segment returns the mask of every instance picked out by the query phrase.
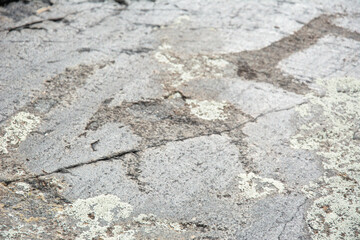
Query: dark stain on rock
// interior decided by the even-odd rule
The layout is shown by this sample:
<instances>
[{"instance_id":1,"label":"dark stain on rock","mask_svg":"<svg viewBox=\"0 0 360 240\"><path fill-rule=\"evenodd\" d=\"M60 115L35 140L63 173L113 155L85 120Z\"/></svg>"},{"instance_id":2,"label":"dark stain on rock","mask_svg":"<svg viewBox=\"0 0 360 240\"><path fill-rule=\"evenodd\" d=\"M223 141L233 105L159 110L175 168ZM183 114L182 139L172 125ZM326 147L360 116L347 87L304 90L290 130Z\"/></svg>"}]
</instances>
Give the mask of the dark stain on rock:
<instances>
[{"instance_id":1,"label":"dark stain on rock","mask_svg":"<svg viewBox=\"0 0 360 240\"><path fill-rule=\"evenodd\" d=\"M238 66L237 75L246 79L251 80L270 83L276 86L295 93L303 94L309 92L308 86L304 83L297 82L292 76L283 74L277 66L279 62L295 53L306 49L313 45L321 38L328 34L332 34L360 41L360 34L348 30L334 25L330 21L336 17L335 15L322 15L316 18L315 18L291 35L273 43L266 47L259 50L250 51L246 51L224 55L224 58L229 60Z\"/></svg>"},{"instance_id":2,"label":"dark stain on rock","mask_svg":"<svg viewBox=\"0 0 360 240\"><path fill-rule=\"evenodd\" d=\"M0 0L0 7L4 8L0 11L0 16L3 15L11 19L16 22L21 20L25 18L36 14L36 11L41 8L46 7L53 5L51 1L49 0L34 1L26 0Z\"/></svg>"},{"instance_id":3,"label":"dark stain on rock","mask_svg":"<svg viewBox=\"0 0 360 240\"><path fill-rule=\"evenodd\" d=\"M140 168L141 162L140 157L135 153L131 154L128 154L121 158L122 165L126 168L126 176L137 184L139 191L143 192L144 193L148 193L152 190L148 188L148 184L140 179L141 172L142 172Z\"/></svg>"},{"instance_id":4,"label":"dark stain on rock","mask_svg":"<svg viewBox=\"0 0 360 240\"><path fill-rule=\"evenodd\" d=\"M56 190L52 189L49 189L49 183L45 183L40 180L36 180L27 183L31 185L31 189L27 192L23 194L19 194L16 192L24 190L18 188L16 184L10 184L7 186L0 183L0 221L1 223L0 232L5 235L0 234L0 236L5 237L7 230L16 233L16 239L57 239L61 236L66 236L66 239L75 239L75 234L71 226L65 226L59 221L54 221L58 212L53 210L63 208L66 203L59 195L51 194ZM33 231L35 222L37 226L40 226L46 230L41 232ZM21 228L16 228L16 226L21 226Z\"/></svg>"},{"instance_id":5,"label":"dark stain on rock","mask_svg":"<svg viewBox=\"0 0 360 240\"><path fill-rule=\"evenodd\" d=\"M182 222L180 224L182 228L183 229L190 230L194 230L200 232L206 232L211 230L209 229L211 229L209 225L199 222Z\"/></svg>"},{"instance_id":6,"label":"dark stain on rock","mask_svg":"<svg viewBox=\"0 0 360 240\"><path fill-rule=\"evenodd\" d=\"M65 71L49 79L44 82L44 86L45 90L30 102L27 107L30 112L43 113L47 113L52 109L60 104L71 103L74 97L74 94L78 88L84 86L88 78L96 72L96 70L103 68L104 65L109 64L107 63L103 64L85 65L81 65L74 67L70 68L66 68Z\"/></svg>"},{"instance_id":7,"label":"dark stain on rock","mask_svg":"<svg viewBox=\"0 0 360 240\"><path fill-rule=\"evenodd\" d=\"M181 98L171 99L162 99L134 102L124 102L119 106L111 107L105 103L101 104L98 110L89 121L85 129L95 131L103 125L109 122L120 122L125 125L130 126L134 133L142 137L143 141L142 146L147 147L159 145L172 141L177 141L198 136L217 134L224 132L228 132L236 128L245 122L252 118L239 110L232 106L227 106L224 111L228 119L220 120L206 121L190 114L190 110L185 101Z\"/></svg>"},{"instance_id":8,"label":"dark stain on rock","mask_svg":"<svg viewBox=\"0 0 360 240\"><path fill-rule=\"evenodd\" d=\"M254 164L246 158L246 144L243 140L244 136L241 129L244 123L255 120L234 107L230 105L224 109L227 119L210 121L204 120L192 115L186 102L181 97L173 99L168 98L134 102L124 102L119 106L109 107L109 101L104 101L100 106L98 110L91 118L85 128L86 131L95 131L105 124L111 122L117 122L130 127L134 133L143 139L135 154L120 155L119 159L127 170L126 176L137 184L141 192L147 193L151 191L146 183L141 180L141 158L137 154L149 148L162 146L170 142L183 141L187 139L203 136L225 133L237 140L232 143L238 147L240 152L239 161L252 170Z\"/></svg>"}]
</instances>

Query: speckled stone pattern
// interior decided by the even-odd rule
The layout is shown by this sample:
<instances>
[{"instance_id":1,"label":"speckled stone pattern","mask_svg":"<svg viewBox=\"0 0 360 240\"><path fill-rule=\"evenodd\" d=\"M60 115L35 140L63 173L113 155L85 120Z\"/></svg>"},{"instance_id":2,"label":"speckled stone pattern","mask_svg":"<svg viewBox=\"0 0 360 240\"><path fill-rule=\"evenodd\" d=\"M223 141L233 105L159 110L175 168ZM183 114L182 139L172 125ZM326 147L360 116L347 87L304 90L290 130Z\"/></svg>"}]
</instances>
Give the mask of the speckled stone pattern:
<instances>
[{"instance_id":1,"label":"speckled stone pattern","mask_svg":"<svg viewBox=\"0 0 360 240\"><path fill-rule=\"evenodd\" d=\"M290 240L294 239L335 240L360 240L360 2L355 0L322 1L226 0L205 1L201 0L36 0L32 1L0 0L0 239L61 239L78 240L207 239Z\"/></svg>"}]
</instances>

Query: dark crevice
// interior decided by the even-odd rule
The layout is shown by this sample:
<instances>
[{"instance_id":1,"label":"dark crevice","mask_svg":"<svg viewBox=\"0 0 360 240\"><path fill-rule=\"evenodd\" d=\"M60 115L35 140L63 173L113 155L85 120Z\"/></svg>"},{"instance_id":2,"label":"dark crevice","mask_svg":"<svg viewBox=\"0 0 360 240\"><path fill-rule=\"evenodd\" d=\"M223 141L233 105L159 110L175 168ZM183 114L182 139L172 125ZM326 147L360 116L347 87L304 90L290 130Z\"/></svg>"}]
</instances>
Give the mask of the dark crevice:
<instances>
[{"instance_id":1,"label":"dark crevice","mask_svg":"<svg viewBox=\"0 0 360 240\"><path fill-rule=\"evenodd\" d=\"M167 25L150 24L148 23L141 23L133 22L132 24L136 26L142 26L146 27L155 28L167 27Z\"/></svg>"},{"instance_id":2,"label":"dark crevice","mask_svg":"<svg viewBox=\"0 0 360 240\"><path fill-rule=\"evenodd\" d=\"M136 54L147 53L153 51L154 49L142 47L143 48L131 49L122 49L120 52L120 53L124 53L128 55L132 55Z\"/></svg>"},{"instance_id":3,"label":"dark crevice","mask_svg":"<svg viewBox=\"0 0 360 240\"><path fill-rule=\"evenodd\" d=\"M165 96L164 95L164 99L172 99L177 97L177 94L184 102L186 99L190 99L191 98L187 96L182 92L178 90L176 91L171 92Z\"/></svg>"},{"instance_id":4,"label":"dark crevice","mask_svg":"<svg viewBox=\"0 0 360 240\"><path fill-rule=\"evenodd\" d=\"M173 6L182 11L186 12L190 11L189 10L182 8L180 8L177 4L173 4Z\"/></svg>"},{"instance_id":5,"label":"dark crevice","mask_svg":"<svg viewBox=\"0 0 360 240\"><path fill-rule=\"evenodd\" d=\"M134 154L140 151L135 149L133 150L131 150L123 152L117 153L102 157L97 159L82 163L73 164L63 168L58 169L50 173L46 173L47 175L55 173L60 173L64 171L65 169L65 171L80 167L82 166L96 163L101 162L117 159L118 159L128 154Z\"/></svg>"},{"instance_id":6,"label":"dark crevice","mask_svg":"<svg viewBox=\"0 0 360 240\"><path fill-rule=\"evenodd\" d=\"M23 181L28 181L28 180L46 176L57 173L70 173L70 171L69 170L83 166L100 162L109 161L111 161L115 159L118 159L128 154L133 154L139 152L139 150L131 150L127 151L113 154L106 156L93 160L86 162L74 164L65 167L59 168L53 171L49 172L43 171L43 174L38 174L38 175L26 178L20 178L12 180L0 180L0 182L5 183L3 184L7 185L14 182Z\"/></svg>"},{"instance_id":7,"label":"dark crevice","mask_svg":"<svg viewBox=\"0 0 360 240\"><path fill-rule=\"evenodd\" d=\"M253 121L250 122L255 122L260 118L269 114L274 113L275 113L283 111L287 111L292 109L298 106L300 106L304 104L307 104L307 102L303 102L286 108L279 109L275 109L268 111L264 113L262 113L255 117Z\"/></svg>"},{"instance_id":8,"label":"dark crevice","mask_svg":"<svg viewBox=\"0 0 360 240\"><path fill-rule=\"evenodd\" d=\"M127 6L130 4L125 0L114 0L115 2L121 5L123 5Z\"/></svg>"},{"instance_id":9,"label":"dark crevice","mask_svg":"<svg viewBox=\"0 0 360 240\"><path fill-rule=\"evenodd\" d=\"M76 50L77 52L81 53L85 52L98 51L98 50L93 48L83 47L84 48L80 48Z\"/></svg>"},{"instance_id":10,"label":"dark crevice","mask_svg":"<svg viewBox=\"0 0 360 240\"><path fill-rule=\"evenodd\" d=\"M99 140L96 141L90 144L91 145L91 149L94 151L97 151L97 146L99 142Z\"/></svg>"},{"instance_id":11,"label":"dark crevice","mask_svg":"<svg viewBox=\"0 0 360 240\"><path fill-rule=\"evenodd\" d=\"M15 31L20 31L24 29L38 29L40 28L36 28L34 25L42 23L48 21L56 22L60 22L64 20L64 17L58 17L56 18L51 18L35 21L21 25L20 26L12 27L3 30L1 31L6 31L10 32ZM43 29L45 28L41 28L39 29Z\"/></svg>"},{"instance_id":12,"label":"dark crevice","mask_svg":"<svg viewBox=\"0 0 360 240\"><path fill-rule=\"evenodd\" d=\"M19 2L28 3L31 1L29 0L0 0L0 6L4 7L13 2Z\"/></svg>"}]
</instances>

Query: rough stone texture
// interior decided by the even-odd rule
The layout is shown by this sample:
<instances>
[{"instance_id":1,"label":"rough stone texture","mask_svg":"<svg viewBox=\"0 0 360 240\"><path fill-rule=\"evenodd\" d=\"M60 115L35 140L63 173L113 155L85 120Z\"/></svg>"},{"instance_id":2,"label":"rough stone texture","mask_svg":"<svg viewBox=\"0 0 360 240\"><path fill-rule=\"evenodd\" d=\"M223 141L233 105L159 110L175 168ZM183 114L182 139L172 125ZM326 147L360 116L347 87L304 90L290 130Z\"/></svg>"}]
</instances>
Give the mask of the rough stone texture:
<instances>
[{"instance_id":1,"label":"rough stone texture","mask_svg":"<svg viewBox=\"0 0 360 240\"><path fill-rule=\"evenodd\" d=\"M0 239L272 239L360 239L359 149L360 121L359 105L360 43L359 23L360 5L358 1L198 1L180 0L135 1L89 0L63 1L0 1Z\"/></svg>"},{"instance_id":2,"label":"rough stone texture","mask_svg":"<svg viewBox=\"0 0 360 240\"><path fill-rule=\"evenodd\" d=\"M291 116L294 116L294 110L292 109L268 114L261 118L256 122L247 124L243 129L244 134L249 136L245 139L248 144L249 150L248 157L250 157L256 166L256 170L260 172L265 176L280 180L286 183L288 191L298 190L310 181L315 180L322 175L322 169L320 163L315 155L310 152L301 150L301 149L296 150L292 148L289 140L296 132L296 124Z\"/></svg>"},{"instance_id":3,"label":"rough stone texture","mask_svg":"<svg viewBox=\"0 0 360 240\"><path fill-rule=\"evenodd\" d=\"M358 77L360 73L359 64L359 58L358 54L360 50L360 42L350 39L328 35L320 39L317 44L304 51L294 54L288 58L280 62L278 67L287 74L293 75L297 81L306 82L310 83L319 78L353 77Z\"/></svg>"},{"instance_id":4,"label":"rough stone texture","mask_svg":"<svg viewBox=\"0 0 360 240\"><path fill-rule=\"evenodd\" d=\"M335 24L339 26L343 27L355 32L359 33L360 31L360 18L358 14L354 14L349 16L344 16L340 18L335 19L333 20L334 24Z\"/></svg>"}]
</instances>

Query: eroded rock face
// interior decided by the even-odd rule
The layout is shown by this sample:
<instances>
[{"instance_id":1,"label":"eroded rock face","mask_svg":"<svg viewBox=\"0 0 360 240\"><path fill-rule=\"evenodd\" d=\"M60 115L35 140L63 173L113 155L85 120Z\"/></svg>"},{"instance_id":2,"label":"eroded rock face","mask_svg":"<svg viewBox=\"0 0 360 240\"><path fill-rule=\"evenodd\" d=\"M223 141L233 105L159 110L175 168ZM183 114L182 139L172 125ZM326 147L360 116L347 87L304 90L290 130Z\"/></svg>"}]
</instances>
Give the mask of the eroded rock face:
<instances>
[{"instance_id":1,"label":"eroded rock face","mask_svg":"<svg viewBox=\"0 0 360 240\"><path fill-rule=\"evenodd\" d=\"M0 92L0 238L11 239L354 239L360 238L359 191L360 171L358 163L359 120L359 31L358 20L360 5L355 1L280 2L276 1L59 1L0 1Z\"/></svg>"}]
</instances>

